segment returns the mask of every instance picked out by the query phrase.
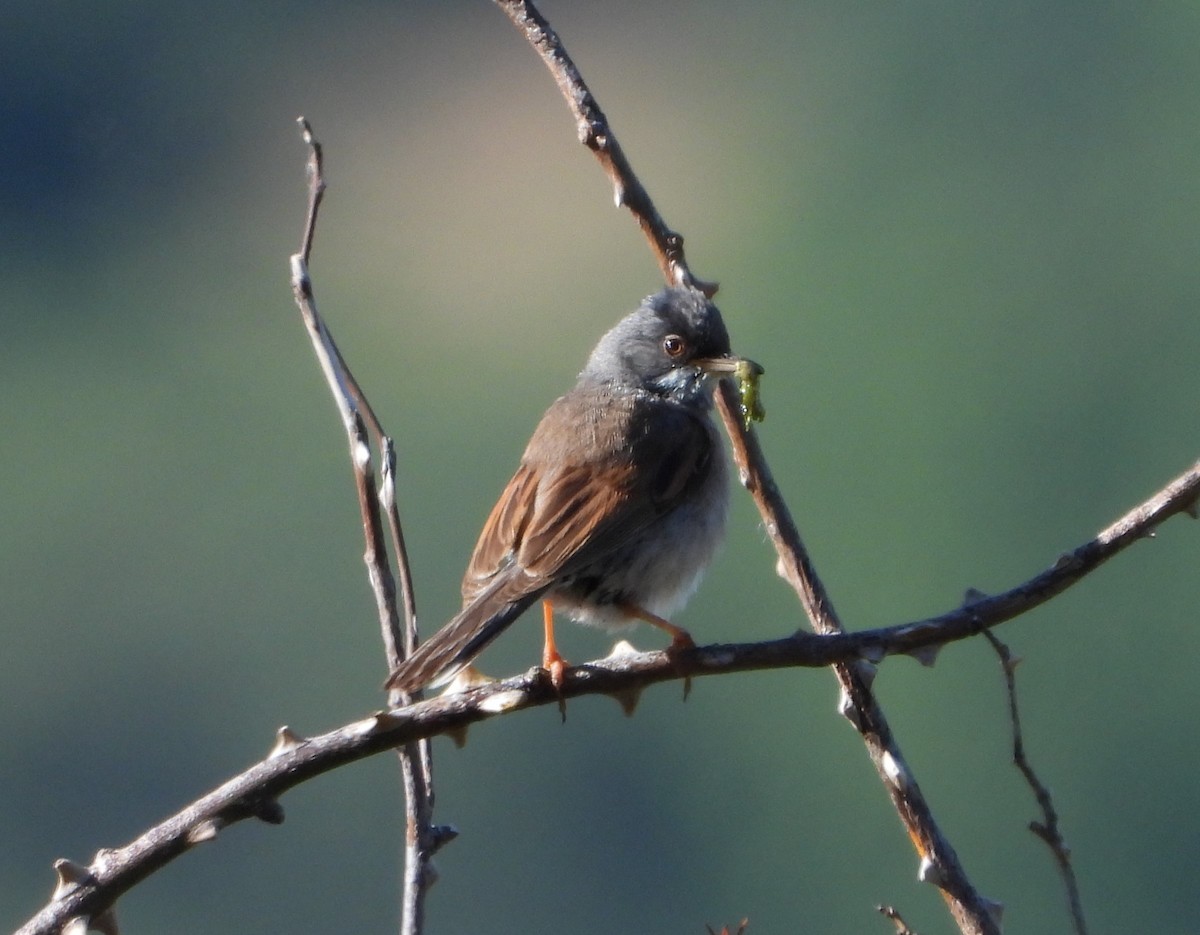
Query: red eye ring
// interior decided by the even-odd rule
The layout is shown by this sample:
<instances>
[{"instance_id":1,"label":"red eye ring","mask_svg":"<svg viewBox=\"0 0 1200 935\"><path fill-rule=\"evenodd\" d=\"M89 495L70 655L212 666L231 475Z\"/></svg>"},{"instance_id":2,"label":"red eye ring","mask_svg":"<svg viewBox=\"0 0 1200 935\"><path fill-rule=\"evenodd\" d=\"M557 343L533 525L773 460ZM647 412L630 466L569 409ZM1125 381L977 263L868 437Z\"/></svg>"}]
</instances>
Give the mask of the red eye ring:
<instances>
[{"instance_id":1,"label":"red eye ring","mask_svg":"<svg viewBox=\"0 0 1200 935\"><path fill-rule=\"evenodd\" d=\"M686 342L678 335L672 334L665 337L662 342L662 346L665 353L672 358L679 358L686 352Z\"/></svg>"}]
</instances>

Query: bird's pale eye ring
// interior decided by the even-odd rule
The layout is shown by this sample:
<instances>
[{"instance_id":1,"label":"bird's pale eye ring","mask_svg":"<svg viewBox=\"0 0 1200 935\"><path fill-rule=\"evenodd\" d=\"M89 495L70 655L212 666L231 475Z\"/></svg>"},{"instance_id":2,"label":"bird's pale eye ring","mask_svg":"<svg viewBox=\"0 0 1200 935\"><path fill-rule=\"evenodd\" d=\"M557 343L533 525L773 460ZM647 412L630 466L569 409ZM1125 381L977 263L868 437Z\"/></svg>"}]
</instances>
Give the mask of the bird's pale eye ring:
<instances>
[{"instance_id":1,"label":"bird's pale eye ring","mask_svg":"<svg viewBox=\"0 0 1200 935\"><path fill-rule=\"evenodd\" d=\"M686 343L682 337L672 334L665 337L662 342L662 346L665 353L670 357L674 359L680 358L686 352Z\"/></svg>"}]
</instances>

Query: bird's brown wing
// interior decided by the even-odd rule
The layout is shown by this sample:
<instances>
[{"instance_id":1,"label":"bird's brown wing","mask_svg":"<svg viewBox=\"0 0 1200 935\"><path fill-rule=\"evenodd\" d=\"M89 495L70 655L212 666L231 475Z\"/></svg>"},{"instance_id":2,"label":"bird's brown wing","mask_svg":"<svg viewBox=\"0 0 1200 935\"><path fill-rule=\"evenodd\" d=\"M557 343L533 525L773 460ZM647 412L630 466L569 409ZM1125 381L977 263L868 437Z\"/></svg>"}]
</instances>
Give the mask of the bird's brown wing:
<instances>
[{"instance_id":1,"label":"bird's brown wing","mask_svg":"<svg viewBox=\"0 0 1200 935\"><path fill-rule=\"evenodd\" d=\"M393 671L386 687L409 691L448 680L562 577L582 569L630 541L703 482L715 454L713 437L701 417L667 404L655 404L647 410L631 406L619 414L630 422L620 425L621 437L631 439L617 458L604 454L598 442L576 444L592 438L585 424L571 441L569 458L539 434L545 431L550 412L536 431L521 464L486 521L463 582L464 609ZM594 405L584 408L590 414L604 411Z\"/></svg>"},{"instance_id":2,"label":"bird's brown wing","mask_svg":"<svg viewBox=\"0 0 1200 935\"><path fill-rule=\"evenodd\" d=\"M575 457L559 460L552 446L538 444L546 419L535 434L521 465L485 523L463 582L464 597L468 599L483 590L498 574L519 572L513 582L518 588L542 590L557 579L581 569L632 540L651 523L675 507L705 477L715 453L712 435L703 417L666 403L652 403L621 413L628 422L621 433L631 440L615 458L599 444L580 446ZM548 451L551 457L537 456Z\"/></svg>"}]
</instances>

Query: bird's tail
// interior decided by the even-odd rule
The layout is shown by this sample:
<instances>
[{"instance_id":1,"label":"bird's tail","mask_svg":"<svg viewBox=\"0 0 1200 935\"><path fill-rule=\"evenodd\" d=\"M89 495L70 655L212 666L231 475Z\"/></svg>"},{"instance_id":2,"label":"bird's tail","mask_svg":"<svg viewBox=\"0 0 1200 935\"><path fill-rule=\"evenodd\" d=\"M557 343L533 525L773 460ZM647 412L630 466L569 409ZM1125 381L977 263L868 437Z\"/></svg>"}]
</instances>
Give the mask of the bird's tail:
<instances>
[{"instance_id":1,"label":"bird's tail","mask_svg":"<svg viewBox=\"0 0 1200 935\"><path fill-rule=\"evenodd\" d=\"M411 693L426 687L437 687L450 681L522 613L542 595L544 588L508 599L504 592L508 582L500 578L473 599L466 607L397 666L388 677L384 688Z\"/></svg>"}]
</instances>

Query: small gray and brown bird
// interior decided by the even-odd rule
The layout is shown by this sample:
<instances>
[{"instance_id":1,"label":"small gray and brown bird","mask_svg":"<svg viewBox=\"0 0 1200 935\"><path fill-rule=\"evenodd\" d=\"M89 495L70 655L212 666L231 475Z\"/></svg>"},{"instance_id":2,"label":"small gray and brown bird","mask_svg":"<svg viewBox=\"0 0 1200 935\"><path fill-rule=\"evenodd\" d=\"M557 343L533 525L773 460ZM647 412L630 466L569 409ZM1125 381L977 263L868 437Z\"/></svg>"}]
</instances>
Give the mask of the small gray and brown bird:
<instances>
[{"instance_id":1,"label":"small gray and brown bird","mask_svg":"<svg viewBox=\"0 0 1200 935\"><path fill-rule=\"evenodd\" d=\"M573 388L550 406L533 433L518 468L487 519L462 582L463 609L392 672L385 687L409 692L448 682L535 601L543 601L545 634L543 664L559 688L567 666L554 644L553 613L556 608L577 621L614 627L642 620L670 633L673 650L693 646L690 634L665 619L681 608L696 588L723 537L729 492L725 458L711 414L714 383L749 363L731 354L728 334L718 309L700 291L672 287L649 297L600 339Z\"/></svg>"}]
</instances>

